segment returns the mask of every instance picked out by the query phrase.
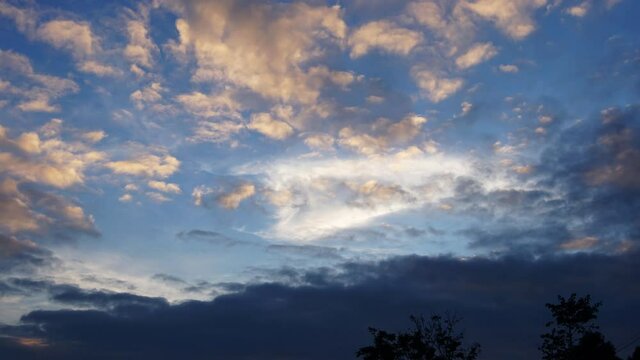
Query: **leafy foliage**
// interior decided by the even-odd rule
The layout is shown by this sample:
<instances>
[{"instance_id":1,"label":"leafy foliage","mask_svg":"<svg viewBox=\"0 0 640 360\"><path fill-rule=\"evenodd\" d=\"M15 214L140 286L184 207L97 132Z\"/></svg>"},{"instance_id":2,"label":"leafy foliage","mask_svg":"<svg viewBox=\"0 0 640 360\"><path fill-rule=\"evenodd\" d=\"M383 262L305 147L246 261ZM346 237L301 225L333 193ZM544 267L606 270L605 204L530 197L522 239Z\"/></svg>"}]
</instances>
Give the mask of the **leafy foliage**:
<instances>
[{"instance_id":1,"label":"leafy foliage","mask_svg":"<svg viewBox=\"0 0 640 360\"><path fill-rule=\"evenodd\" d=\"M574 293L568 299L558 295L558 304L547 303L546 307L550 310L554 319L546 324L546 328L550 328L549 332L541 335L543 342L540 348L544 360L617 360L615 348L610 342L606 341L603 335L597 331L598 327L595 323L601 302L592 304L590 296L579 297Z\"/></svg>"},{"instance_id":2,"label":"leafy foliage","mask_svg":"<svg viewBox=\"0 0 640 360\"><path fill-rule=\"evenodd\" d=\"M436 315L427 320L422 317L410 316L415 328L408 332L402 332L395 334L373 328L368 329L374 338L373 345L359 349L356 355L366 360L476 360L481 347L476 343L467 348L463 346L463 334L455 332L455 327L459 320L456 316L443 317Z\"/></svg>"}]
</instances>

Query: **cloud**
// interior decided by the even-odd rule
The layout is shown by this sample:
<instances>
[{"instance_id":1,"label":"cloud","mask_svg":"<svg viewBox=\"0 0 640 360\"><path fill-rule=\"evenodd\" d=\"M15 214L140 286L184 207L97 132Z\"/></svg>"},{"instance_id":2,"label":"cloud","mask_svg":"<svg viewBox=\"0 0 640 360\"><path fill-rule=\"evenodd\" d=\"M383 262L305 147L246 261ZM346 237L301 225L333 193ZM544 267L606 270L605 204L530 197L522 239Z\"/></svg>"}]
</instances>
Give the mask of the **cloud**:
<instances>
[{"instance_id":1,"label":"cloud","mask_svg":"<svg viewBox=\"0 0 640 360\"><path fill-rule=\"evenodd\" d=\"M35 71L32 66L31 61L25 56L12 51L4 50L0 50L0 70L5 77L12 82L6 82L4 88L0 86L0 92L7 93L19 101L16 108L26 112L56 112L60 110L59 106L51 103L52 100L56 99L68 94L79 92L79 87L74 81L54 76L42 74ZM12 84L17 82L21 84L19 87Z\"/></svg>"},{"instance_id":2,"label":"cloud","mask_svg":"<svg viewBox=\"0 0 640 360\"><path fill-rule=\"evenodd\" d=\"M510 64L501 64L500 66L499 64L499 69L501 72L508 73L515 73L519 72L519 70L518 66Z\"/></svg>"},{"instance_id":3,"label":"cloud","mask_svg":"<svg viewBox=\"0 0 640 360\"><path fill-rule=\"evenodd\" d=\"M4 173L25 181L39 183L59 188L66 188L84 182L84 171L89 167L96 165L107 157L104 153L96 151L81 143L73 143L65 142L59 138L52 138L41 140L38 134L29 132L21 134L17 139L13 140L6 138L0 144L0 150L4 147L10 151L0 151L0 163Z\"/></svg>"},{"instance_id":4,"label":"cloud","mask_svg":"<svg viewBox=\"0 0 640 360\"><path fill-rule=\"evenodd\" d=\"M31 33L35 31L37 19L38 17L36 13L33 9L23 8L19 8L14 6L7 2L2 2L0 5L0 15L11 18L16 24L18 30L24 33Z\"/></svg>"},{"instance_id":5,"label":"cloud","mask_svg":"<svg viewBox=\"0 0 640 360\"><path fill-rule=\"evenodd\" d=\"M229 91L225 91L215 94L207 95L197 91L179 95L175 98L180 103L181 103L188 112L199 117L208 118L216 118L218 117L236 119L241 119L241 114L242 106L234 98L233 94Z\"/></svg>"},{"instance_id":6,"label":"cloud","mask_svg":"<svg viewBox=\"0 0 640 360\"><path fill-rule=\"evenodd\" d=\"M80 206L67 200L61 196L35 189L33 186L22 185L11 179L4 179L0 184L0 208L2 212L0 216L0 230L13 234L21 234L26 233L42 235L64 239L70 238L77 234L84 234L98 237L99 233L95 226L93 217L86 214Z\"/></svg>"},{"instance_id":7,"label":"cloud","mask_svg":"<svg viewBox=\"0 0 640 360\"><path fill-rule=\"evenodd\" d=\"M19 239L13 236L8 236L0 233L0 270L2 270L3 274L8 276L13 273L18 272L25 274L31 273L42 267L47 267L53 265L56 261L51 252L39 246L32 241L24 239ZM0 290L0 297L9 290ZM0 289L4 287L0 285Z\"/></svg>"},{"instance_id":8,"label":"cloud","mask_svg":"<svg viewBox=\"0 0 640 360\"><path fill-rule=\"evenodd\" d=\"M221 143L229 141L233 138L234 135L239 133L245 128L245 124L234 121L199 121L192 136L188 139L197 142L206 142Z\"/></svg>"},{"instance_id":9,"label":"cloud","mask_svg":"<svg viewBox=\"0 0 640 360\"><path fill-rule=\"evenodd\" d=\"M589 1L585 1L581 3L581 4L570 7L565 10L566 13L572 16L581 18L587 15L588 12L591 6L590 2Z\"/></svg>"},{"instance_id":10,"label":"cloud","mask_svg":"<svg viewBox=\"0 0 640 360\"><path fill-rule=\"evenodd\" d=\"M537 9L541 8L547 4L547 0L476 0L465 2L464 6L481 18L494 22L497 27L509 36L517 40L521 40L529 35L536 29L536 25L533 19L533 15Z\"/></svg>"},{"instance_id":11,"label":"cloud","mask_svg":"<svg viewBox=\"0 0 640 360\"><path fill-rule=\"evenodd\" d=\"M461 115L464 116L468 115L473 109L474 108L473 104L465 101L461 103L461 108L462 112Z\"/></svg>"},{"instance_id":12,"label":"cloud","mask_svg":"<svg viewBox=\"0 0 640 360\"><path fill-rule=\"evenodd\" d=\"M69 51L77 58L83 58L94 54L94 44L95 40L90 27L88 23L82 22L78 22L71 20L53 20L43 24L38 28L37 33L38 37L43 40L60 49L65 49Z\"/></svg>"},{"instance_id":13,"label":"cloud","mask_svg":"<svg viewBox=\"0 0 640 360\"><path fill-rule=\"evenodd\" d=\"M387 52L400 55L406 55L422 41L422 33L400 27L392 22L385 20L381 20L368 23L353 31L349 38L349 44L351 47L350 58L357 58L363 56L372 49L380 49Z\"/></svg>"},{"instance_id":14,"label":"cloud","mask_svg":"<svg viewBox=\"0 0 640 360\"><path fill-rule=\"evenodd\" d=\"M418 67L412 68L412 74L419 88L424 92L425 96L435 103L442 101L449 97L461 89L464 83L464 80L460 78L449 78L427 69Z\"/></svg>"},{"instance_id":15,"label":"cloud","mask_svg":"<svg viewBox=\"0 0 640 360\"><path fill-rule=\"evenodd\" d=\"M373 155L381 153L387 148L386 140L383 138L376 137L366 134L358 134L351 128L347 127L340 130L339 135L340 138L339 143L341 146L352 150L364 155Z\"/></svg>"},{"instance_id":16,"label":"cloud","mask_svg":"<svg viewBox=\"0 0 640 360\"><path fill-rule=\"evenodd\" d=\"M193 1L174 7L180 17L175 24L179 33L179 43L173 43L173 49L184 54L194 54L198 66L193 76L193 81L219 84L224 83L251 90L267 99L307 104L316 103L325 79L315 76L305 69L304 64L322 57L324 45L329 46L337 44L346 38L347 28L341 17L340 7L313 6L303 3L277 4L224 1Z\"/></svg>"},{"instance_id":17,"label":"cloud","mask_svg":"<svg viewBox=\"0 0 640 360\"><path fill-rule=\"evenodd\" d=\"M172 305L160 298L145 297L129 293L113 293L60 285L50 290L53 298L69 308L33 311L24 315L19 325L2 327L3 334L38 339L51 345L44 349L18 347L23 353L35 351L42 356L55 353L66 359L86 359L86 348L115 359L125 356L134 349L138 358L176 357L187 352L196 357L218 357L227 359L292 357L310 359L351 358L355 349L371 341L366 328L373 326L385 329L400 329L407 326L409 315L454 312L464 319L465 339L482 343L484 357L500 360L516 358L530 360L538 358L537 342L548 315L544 304L569 293L588 294L605 304L598 320L611 339L624 338L634 328L637 311L632 305L640 301L638 286L625 282L611 282L611 277L634 279L638 277L638 258L636 253L619 256L577 255L537 259L510 257L493 259L409 256L392 258L378 262L346 262L337 267L303 270L292 268L275 269L268 277L282 280L242 286L240 291L220 296L211 301L190 301ZM246 328L259 328L267 326L272 331L248 334ZM317 341L333 345L316 348ZM172 341L157 341L169 335ZM6 352L7 344L2 342L2 351ZM235 346L240 341L248 346Z\"/></svg>"},{"instance_id":18,"label":"cloud","mask_svg":"<svg viewBox=\"0 0 640 360\"><path fill-rule=\"evenodd\" d=\"M155 154L146 152L140 149L137 154L135 154L126 160L112 161L106 163L105 166L117 174L129 175L142 177L155 178L166 178L177 172L180 166L180 161L176 158L166 153Z\"/></svg>"},{"instance_id":19,"label":"cloud","mask_svg":"<svg viewBox=\"0 0 640 360\"><path fill-rule=\"evenodd\" d=\"M217 201L218 205L226 209L235 209L239 206L241 202L254 195L255 193L255 185L248 183L244 183L246 184L241 184L232 189L230 192L221 194L217 197Z\"/></svg>"},{"instance_id":20,"label":"cloud","mask_svg":"<svg viewBox=\"0 0 640 360\"><path fill-rule=\"evenodd\" d=\"M457 192L456 179L471 177L478 180L480 188L489 191L497 189L508 189L517 187L516 179L510 178L508 173L501 174L497 170L493 173L471 159L449 155L418 152L410 157L400 157L393 153L364 158L352 158L288 159L265 164L248 164L236 168L234 174L241 176L252 176L263 179L260 187L273 205L274 225L263 235L292 242L304 242L319 241L342 230L359 228L385 216L413 209L436 208ZM379 169L388 169L382 173Z\"/></svg>"},{"instance_id":21,"label":"cloud","mask_svg":"<svg viewBox=\"0 0 640 360\"><path fill-rule=\"evenodd\" d=\"M258 132L270 138L278 140L284 140L293 134L294 130L286 121L290 116L290 110L283 113L282 111L273 113L261 113L253 114L250 121L247 126L250 129Z\"/></svg>"},{"instance_id":22,"label":"cloud","mask_svg":"<svg viewBox=\"0 0 640 360\"><path fill-rule=\"evenodd\" d=\"M450 53L455 53L460 44L467 42L473 37L473 32L475 25L464 7L465 2L455 1L447 2L427 0L409 2L406 9L406 14L416 20L420 24L425 26L439 38L444 40L445 51Z\"/></svg>"},{"instance_id":23,"label":"cloud","mask_svg":"<svg viewBox=\"0 0 640 360\"><path fill-rule=\"evenodd\" d=\"M149 35L146 23L140 20L129 20L127 23L127 31L129 42L124 50L124 55L127 60L137 65L143 66L147 68L151 68L153 64L153 53L159 50L158 49L151 39Z\"/></svg>"},{"instance_id":24,"label":"cloud","mask_svg":"<svg viewBox=\"0 0 640 360\"><path fill-rule=\"evenodd\" d=\"M213 231L203 230L194 229L186 232L185 231L179 232L176 236L180 239L185 241L189 240L200 241L208 243L214 245L229 246L244 245L249 244L249 242L237 239L231 238L225 235L218 232Z\"/></svg>"},{"instance_id":25,"label":"cloud","mask_svg":"<svg viewBox=\"0 0 640 360\"><path fill-rule=\"evenodd\" d=\"M78 66L78 69L83 72L92 74L100 76L116 76L121 74L120 70L111 66L92 60L82 61Z\"/></svg>"},{"instance_id":26,"label":"cloud","mask_svg":"<svg viewBox=\"0 0 640 360\"><path fill-rule=\"evenodd\" d=\"M312 134L305 137L304 143L311 148L321 150L328 150L332 149L335 142L335 139L331 136L327 134Z\"/></svg>"},{"instance_id":27,"label":"cloud","mask_svg":"<svg viewBox=\"0 0 640 360\"><path fill-rule=\"evenodd\" d=\"M135 106L139 109L143 109L150 104L158 103L162 98L161 93L167 90L158 82L153 82L148 86L144 88L134 91L130 96L131 101L134 102Z\"/></svg>"},{"instance_id":28,"label":"cloud","mask_svg":"<svg viewBox=\"0 0 640 360\"><path fill-rule=\"evenodd\" d=\"M339 135L339 144L344 147L364 155L374 155L384 153L392 146L405 144L413 139L420 134L422 126L427 122L427 118L413 114L409 114L401 120L396 122L392 122L382 117L372 124L366 133L358 133L353 128L347 127L340 130Z\"/></svg>"},{"instance_id":29,"label":"cloud","mask_svg":"<svg viewBox=\"0 0 640 360\"><path fill-rule=\"evenodd\" d=\"M86 132L81 135L82 139L83 139L91 143L95 143L99 142L107 136L105 132L100 130L98 131L92 131Z\"/></svg>"},{"instance_id":30,"label":"cloud","mask_svg":"<svg viewBox=\"0 0 640 360\"><path fill-rule=\"evenodd\" d=\"M571 240L561 244L560 247L565 250L587 250L592 248L598 244L599 239L595 237L585 237Z\"/></svg>"},{"instance_id":31,"label":"cloud","mask_svg":"<svg viewBox=\"0 0 640 360\"><path fill-rule=\"evenodd\" d=\"M162 192L169 193L180 194L181 190L178 184L172 183L168 183L161 181L151 180L146 184L151 188Z\"/></svg>"},{"instance_id":32,"label":"cloud","mask_svg":"<svg viewBox=\"0 0 640 360\"><path fill-rule=\"evenodd\" d=\"M477 65L492 58L497 54L497 50L493 44L489 43L477 43L467 50L467 52L460 56L456 58L455 62L459 69L467 69Z\"/></svg>"}]
</instances>

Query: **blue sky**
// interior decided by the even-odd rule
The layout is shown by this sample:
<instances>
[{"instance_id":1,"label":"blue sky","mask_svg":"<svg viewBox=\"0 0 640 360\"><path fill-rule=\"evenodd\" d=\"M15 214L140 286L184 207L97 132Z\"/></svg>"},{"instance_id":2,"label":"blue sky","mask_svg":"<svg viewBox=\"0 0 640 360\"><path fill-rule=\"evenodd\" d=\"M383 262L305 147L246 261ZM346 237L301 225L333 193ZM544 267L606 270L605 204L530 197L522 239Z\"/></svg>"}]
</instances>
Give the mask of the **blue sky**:
<instances>
[{"instance_id":1,"label":"blue sky","mask_svg":"<svg viewBox=\"0 0 640 360\"><path fill-rule=\"evenodd\" d=\"M636 251L639 232L638 103L640 84L639 3L629 0L454 0L309 2L203 1L158 0L135 2L0 1L0 193L1 281L27 279L93 291L166 298L173 305L188 300L208 301L235 291L228 284L258 284L275 281L294 286L296 281L278 276L280 270L340 269L345 263L377 262L407 255L461 259L497 259L515 255L535 258L585 256L623 257ZM46 290L0 291L0 323L18 325L20 316L36 309L62 309Z\"/></svg>"}]
</instances>

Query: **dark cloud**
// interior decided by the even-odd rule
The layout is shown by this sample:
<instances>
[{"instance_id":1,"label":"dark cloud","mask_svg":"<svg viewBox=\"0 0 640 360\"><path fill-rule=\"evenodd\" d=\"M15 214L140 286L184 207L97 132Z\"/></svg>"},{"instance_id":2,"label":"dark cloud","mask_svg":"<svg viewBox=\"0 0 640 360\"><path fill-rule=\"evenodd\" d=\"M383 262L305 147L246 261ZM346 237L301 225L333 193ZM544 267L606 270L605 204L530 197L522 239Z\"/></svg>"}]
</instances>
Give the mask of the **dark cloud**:
<instances>
[{"instance_id":1,"label":"dark cloud","mask_svg":"<svg viewBox=\"0 0 640 360\"><path fill-rule=\"evenodd\" d=\"M7 275L10 271L31 272L37 268L53 265L57 261L51 252L28 240L21 240L15 237L4 235L0 233L0 272Z\"/></svg>"},{"instance_id":2,"label":"dark cloud","mask_svg":"<svg viewBox=\"0 0 640 360\"><path fill-rule=\"evenodd\" d=\"M125 311L135 313L144 310L148 311L169 306L168 303L164 298L154 298L125 293L119 293L103 291L89 291L70 285L57 285L51 289L51 299L57 302L78 307L87 307L103 309L121 312Z\"/></svg>"},{"instance_id":3,"label":"dark cloud","mask_svg":"<svg viewBox=\"0 0 640 360\"><path fill-rule=\"evenodd\" d=\"M55 289L53 299L75 306L89 306L97 310L34 311L24 316L21 325L3 328L4 335L36 337L49 344L49 354L59 354L66 359L84 358L90 352L106 358L168 358L185 357L193 359L215 358L234 359L351 359L358 347L368 343L367 325L394 330L406 327L408 314L454 311L464 318L463 326L469 339L484 344L482 359L538 359L539 335L548 317L543 303L554 301L557 294L588 293L604 303L600 321L602 329L616 345L625 341L640 319L640 313L635 305L640 301L640 288L637 284L640 268L638 252L615 256L580 254L570 256L535 259L519 257L455 259L447 257L399 257L375 263L345 263L340 268L305 271L286 269L290 276L305 279L295 286L277 282L238 287L239 292L220 296L209 302L192 301L170 306L164 300L133 295L88 291L72 287ZM5 343L0 351L16 350Z\"/></svg>"},{"instance_id":4,"label":"dark cloud","mask_svg":"<svg viewBox=\"0 0 640 360\"><path fill-rule=\"evenodd\" d=\"M575 122L553 135L537 163L533 163L531 174L522 175L529 187L524 189L489 191L476 179L462 177L455 179L455 191L452 197L444 200L458 213L471 216L477 222L458 233L470 239L469 245L476 250L484 248L495 253L525 253L542 255L563 249L563 244L585 238L594 238L593 250L614 253L634 245L640 238L640 106L628 106L623 108L608 108L586 120ZM549 109L549 113L560 113L559 109Z\"/></svg>"},{"instance_id":5,"label":"dark cloud","mask_svg":"<svg viewBox=\"0 0 640 360\"><path fill-rule=\"evenodd\" d=\"M251 243L245 240L235 239L227 236L218 232L203 230L195 229L193 230L180 232L176 235L179 239L184 240L193 240L205 242L210 244L230 247L231 246L242 245L246 245Z\"/></svg>"},{"instance_id":6,"label":"dark cloud","mask_svg":"<svg viewBox=\"0 0 640 360\"><path fill-rule=\"evenodd\" d=\"M333 259L342 259L339 248L313 245L300 245L278 244L267 245L267 251L269 252L282 253L287 255L307 257Z\"/></svg>"}]
</instances>

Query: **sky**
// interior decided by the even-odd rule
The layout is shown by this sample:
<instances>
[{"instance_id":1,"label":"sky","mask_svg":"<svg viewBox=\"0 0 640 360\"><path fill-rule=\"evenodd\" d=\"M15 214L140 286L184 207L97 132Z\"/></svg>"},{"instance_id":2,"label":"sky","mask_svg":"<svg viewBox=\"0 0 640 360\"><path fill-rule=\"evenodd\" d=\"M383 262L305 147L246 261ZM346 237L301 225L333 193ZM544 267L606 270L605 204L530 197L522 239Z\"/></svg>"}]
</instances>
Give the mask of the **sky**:
<instances>
[{"instance_id":1,"label":"sky","mask_svg":"<svg viewBox=\"0 0 640 360\"><path fill-rule=\"evenodd\" d=\"M616 347L640 333L638 245L640 229L640 3L633 0L435 0L268 1L234 0L62 1L0 1L0 352L19 358L101 358L210 358L347 359L369 341L367 326L402 329L410 314L453 311L462 315L467 337L483 344L481 359L534 359L547 316L543 303L576 291L603 301L602 328Z\"/></svg>"}]
</instances>

